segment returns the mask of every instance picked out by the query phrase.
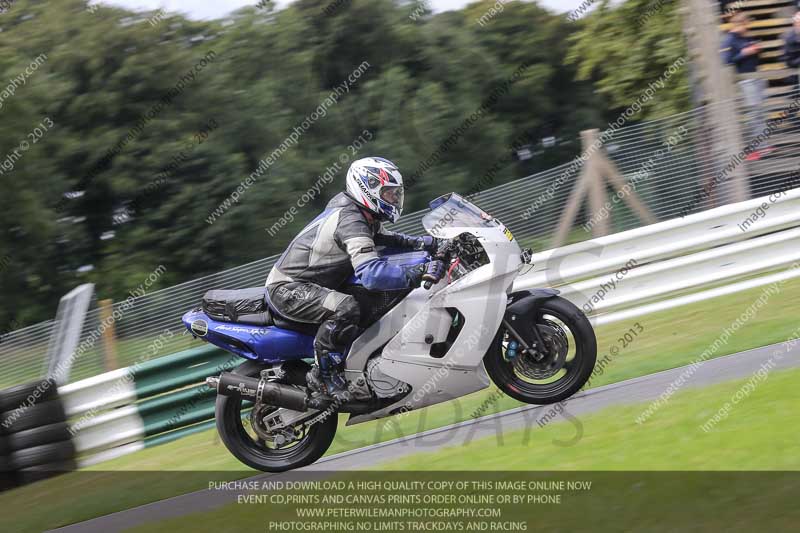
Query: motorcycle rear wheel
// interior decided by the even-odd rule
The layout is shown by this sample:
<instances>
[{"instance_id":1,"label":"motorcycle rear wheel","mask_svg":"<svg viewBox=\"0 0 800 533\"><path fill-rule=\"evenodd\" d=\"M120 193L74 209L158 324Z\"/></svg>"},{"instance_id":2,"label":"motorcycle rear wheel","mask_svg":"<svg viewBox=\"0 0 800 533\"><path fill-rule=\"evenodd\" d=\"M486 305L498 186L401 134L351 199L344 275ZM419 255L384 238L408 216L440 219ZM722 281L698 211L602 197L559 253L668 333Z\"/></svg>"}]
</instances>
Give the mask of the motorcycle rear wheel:
<instances>
[{"instance_id":1,"label":"motorcycle rear wheel","mask_svg":"<svg viewBox=\"0 0 800 533\"><path fill-rule=\"evenodd\" d=\"M596 361L597 347L594 331L588 319L580 309L564 298L554 297L543 302L536 316L536 326L545 341L548 354L539 361L532 356L520 353L514 357L509 345L514 339L505 326L501 326L491 346L484 357L484 365L493 382L506 394L524 403L544 405L559 402L570 397L581 389L591 376ZM534 324L516 323L514 328L533 328Z\"/></svg>"},{"instance_id":2,"label":"motorcycle rear wheel","mask_svg":"<svg viewBox=\"0 0 800 533\"><path fill-rule=\"evenodd\" d=\"M216 424L218 432L227 449L241 462L253 468L266 472L281 472L307 466L322 457L333 441L338 423L338 413L334 412L325 418L308 428L302 437L287 447L271 447L246 427L243 417L249 406L240 398L218 395L216 401ZM253 362L246 362L235 369L233 373L251 377L258 376L263 366Z\"/></svg>"}]
</instances>

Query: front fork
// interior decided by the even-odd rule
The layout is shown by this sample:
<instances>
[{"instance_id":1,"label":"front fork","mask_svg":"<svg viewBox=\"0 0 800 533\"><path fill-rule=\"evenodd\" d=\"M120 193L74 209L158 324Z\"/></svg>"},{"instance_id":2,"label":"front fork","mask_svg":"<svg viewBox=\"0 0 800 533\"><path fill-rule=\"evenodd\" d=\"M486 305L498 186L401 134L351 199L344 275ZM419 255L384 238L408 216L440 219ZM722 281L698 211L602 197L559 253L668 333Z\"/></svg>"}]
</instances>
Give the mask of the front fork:
<instances>
[{"instance_id":1,"label":"front fork","mask_svg":"<svg viewBox=\"0 0 800 533\"><path fill-rule=\"evenodd\" d=\"M538 324L534 321L532 325L533 336L533 340L532 344L527 341L518 333L514 327L508 320L504 319L503 321L503 325L509 333L523 349L523 353L528 352L537 360L543 359L547 355L548 349L546 344L544 341L538 328Z\"/></svg>"},{"instance_id":2,"label":"front fork","mask_svg":"<svg viewBox=\"0 0 800 533\"><path fill-rule=\"evenodd\" d=\"M511 302L507 308L502 323L509 333L523 349L522 351L531 354L537 361L545 358L548 354L549 349L541 335L536 319L540 305L548 299L558 296L559 291L554 289L533 289L535 290L522 291L514 293L509 297ZM519 324L529 324L533 327L523 329L516 329Z\"/></svg>"}]
</instances>

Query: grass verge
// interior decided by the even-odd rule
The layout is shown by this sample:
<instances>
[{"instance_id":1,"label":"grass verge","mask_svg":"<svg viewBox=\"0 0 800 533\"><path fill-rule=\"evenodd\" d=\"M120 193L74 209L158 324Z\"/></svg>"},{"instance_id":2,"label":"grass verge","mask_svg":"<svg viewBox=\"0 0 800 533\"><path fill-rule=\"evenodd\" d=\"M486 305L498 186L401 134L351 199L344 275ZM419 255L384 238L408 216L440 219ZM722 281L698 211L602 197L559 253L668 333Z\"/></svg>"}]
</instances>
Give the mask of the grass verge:
<instances>
[{"instance_id":1,"label":"grass verge","mask_svg":"<svg viewBox=\"0 0 800 533\"><path fill-rule=\"evenodd\" d=\"M797 389L800 370L772 372L710 432L700 427L740 390L746 379L678 393L655 418L640 427L634 420L647 404L613 407L581 418L586 434L574 447L554 446L554 441L571 437L575 429L567 423L554 423L532 433L521 431L506 433L502 447L493 437L430 453L417 454L379 467L387 480L401 471L425 480L433 473L438 480L465 479L464 470L475 470L516 479L511 471L552 471L540 475L538 479L561 479L555 471L568 471L567 479L591 480L595 488L584 493L564 493L562 505L533 504L507 506L503 521L527 521L535 531L582 531L590 524L593 531L712 531L793 530L800 513L795 500L800 491L800 474L785 471L800 471L800 427L794 423L799 396ZM268 521L299 520L284 504L230 504L208 512L196 513L132 529L130 533L173 533L211 531L233 526L246 530L264 528ZM349 479L347 475L336 475L336 479ZM731 470L751 471L737 474Z\"/></svg>"},{"instance_id":2,"label":"grass verge","mask_svg":"<svg viewBox=\"0 0 800 533\"><path fill-rule=\"evenodd\" d=\"M748 291L638 318L642 331L630 342L622 340L635 321L610 325L598 330L599 359L616 351L610 363L590 383L594 387L688 364L694 361L761 296L763 288ZM210 476L166 475L155 487L134 477L127 478L99 472L90 486L84 473L77 472L0 494L0 507L15 510L22 519L18 531L35 531L84 520L205 487ZM445 425L451 423L516 407L520 403L497 393L493 387L457 400L390 419L371 422L347 428L340 424L340 431L328 453L335 453ZM189 471L228 472L226 479L237 479L253 474L228 453L213 430L196 434L174 442L145 450L97 466L89 470L127 472L183 470ZM715 357L784 341L799 327L795 305L800 297L800 280L792 280L780 286L780 294L774 295L714 353Z\"/></svg>"}]
</instances>

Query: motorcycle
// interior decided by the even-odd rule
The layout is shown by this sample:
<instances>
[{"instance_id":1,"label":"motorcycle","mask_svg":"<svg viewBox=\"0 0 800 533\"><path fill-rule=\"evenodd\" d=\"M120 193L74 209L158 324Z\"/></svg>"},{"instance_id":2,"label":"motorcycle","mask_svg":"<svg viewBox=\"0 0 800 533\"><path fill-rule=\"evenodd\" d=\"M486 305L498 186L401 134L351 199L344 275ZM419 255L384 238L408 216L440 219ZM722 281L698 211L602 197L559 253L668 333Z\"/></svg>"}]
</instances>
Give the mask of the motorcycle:
<instances>
[{"instance_id":1,"label":"motorcycle","mask_svg":"<svg viewBox=\"0 0 800 533\"><path fill-rule=\"evenodd\" d=\"M347 350L344 371L349 399L344 403L310 390L305 380L314 358L313 341L318 325L290 322L268 308L263 288L214 292L204 300L204 307L184 314L182 321L193 335L248 360L234 369L209 378L206 383L217 391L215 418L218 431L227 449L245 465L267 472L280 472L312 464L326 452L336 433L339 413L349 413L348 426L391 416L458 398L488 387L491 381L508 396L527 404L549 404L562 401L580 390L590 377L596 361L596 339L591 324L581 310L552 289L512 290L520 270L530 267L531 251L523 251L509 229L498 220L453 192L430 202L431 211L421 220L425 229L442 243L434 255L448 266L446 275L438 284L400 291L377 292L365 290L354 276L339 291L354 295L362 310L361 333ZM393 264L408 266L423 264L431 259L428 252L397 253L385 249L381 253Z\"/></svg>"}]
</instances>

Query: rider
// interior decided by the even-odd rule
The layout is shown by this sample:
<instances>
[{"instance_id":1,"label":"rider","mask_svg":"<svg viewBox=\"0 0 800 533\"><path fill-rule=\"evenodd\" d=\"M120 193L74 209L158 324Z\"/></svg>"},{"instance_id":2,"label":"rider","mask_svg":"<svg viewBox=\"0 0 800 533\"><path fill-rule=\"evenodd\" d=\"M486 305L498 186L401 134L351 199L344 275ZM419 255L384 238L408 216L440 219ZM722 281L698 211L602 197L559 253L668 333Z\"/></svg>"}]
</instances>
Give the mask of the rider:
<instances>
[{"instance_id":1,"label":"rider","mask_svg":"<svg viewBox=\"0 0 800 533\"><path fill-rule=\"evenodd\" d=\"M355 297L336 291L355 272L365 289L378 291L399 290L418 287L422 281L438 282L443 276L445 267L441 260L433 260L422 266L404 268L391 264L377 253L375 245L435 252L439 243L431 236L415 237L383 230L383 222L397 222L402 212L404 195L403 179L396 165L386 159L371 157L352 162L346 177L346 192L337 194L328 204L327 208L297 235L272 269L266 282L268 300L272 309L285 318L297 322L320 324L314 342L316 364L306 377L312 390L327 394L340 401L347 401L346 382L340 369L344 359L343 351L359 334L360 309Z\"/></svg>"}]
</instances>

